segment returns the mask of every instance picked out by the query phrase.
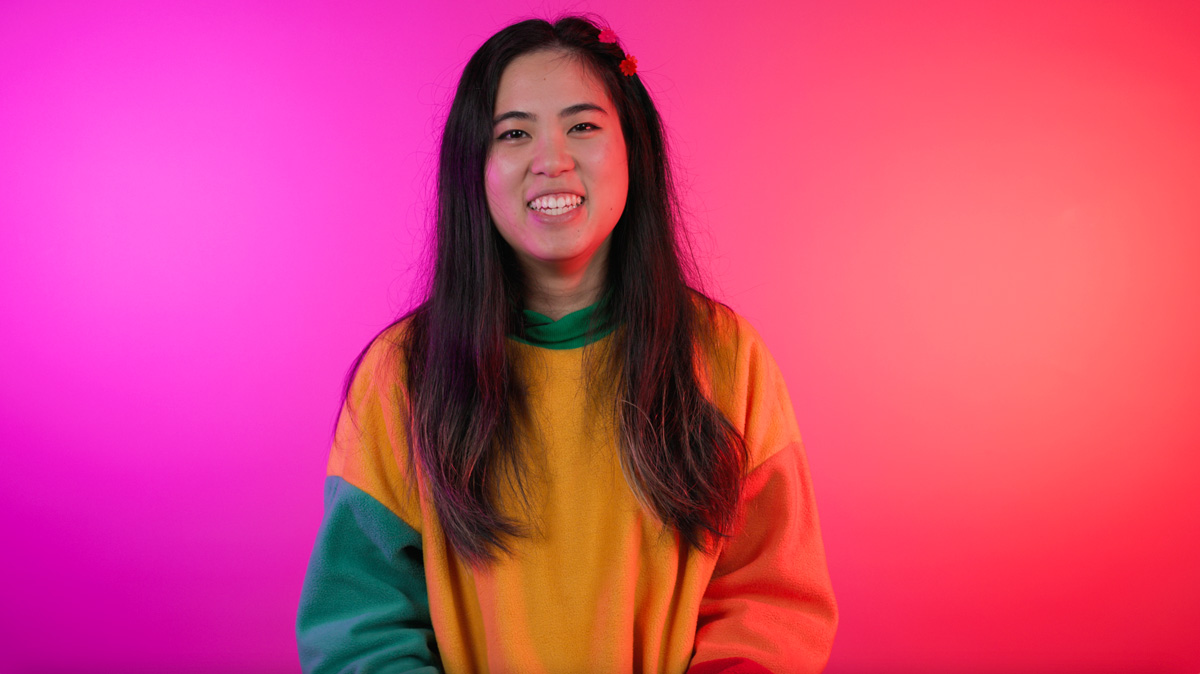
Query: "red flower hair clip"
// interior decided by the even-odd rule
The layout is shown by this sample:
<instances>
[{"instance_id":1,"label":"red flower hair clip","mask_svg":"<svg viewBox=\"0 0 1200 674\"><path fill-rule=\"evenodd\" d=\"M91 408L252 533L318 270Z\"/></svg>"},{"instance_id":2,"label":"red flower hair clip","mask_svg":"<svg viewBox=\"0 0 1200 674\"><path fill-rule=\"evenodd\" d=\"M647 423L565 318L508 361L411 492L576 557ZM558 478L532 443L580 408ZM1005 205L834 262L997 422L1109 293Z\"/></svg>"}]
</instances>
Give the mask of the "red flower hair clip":
<instances>
[{"instance_id":1,"label":"red flower hair clip","mask_svg":"<svg viewBox=\"0 0 1200 674\"><path fill-rule=\"evenodd\" d=\"M637 59L632 55L626 54L625 59L619 63L619 67L622 73L627 76L631 76L637 73Z\"/></svg>"},{"instance_id":2,"label":"red flower hair clip","mask_svg":"<svg viewBox=\"0 0 1200 674\"><path fill-rule=\"evenodd\" d=\"M636 74L637 70L637 59L626 52L624 60L619 63L619 68L623 75L630 76ZM616 33L611 28L605 27L599 31L598 39L601 43L610 44L616 44L618 40Z\"/></svg>"}]
</instances>

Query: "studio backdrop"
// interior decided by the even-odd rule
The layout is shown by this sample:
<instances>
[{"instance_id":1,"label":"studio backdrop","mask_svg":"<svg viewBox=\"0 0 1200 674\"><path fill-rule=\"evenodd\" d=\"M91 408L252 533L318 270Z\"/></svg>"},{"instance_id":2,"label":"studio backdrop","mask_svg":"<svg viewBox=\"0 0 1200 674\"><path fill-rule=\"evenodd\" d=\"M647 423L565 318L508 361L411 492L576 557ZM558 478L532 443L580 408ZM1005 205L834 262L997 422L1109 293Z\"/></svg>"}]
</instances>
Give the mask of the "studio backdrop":
<instances>
[{"instance_id":1,"label":"studio backdrop","mask_svg":"<svg viewBox=\"0 0 1200 674\"><path fill-rule=\"evenodd\" d=\"M22 674L81 672L265 673L297 671L293 618L321 513L323 472L344 375L362 346L421 297L438 135L460 70L485 37L518 18L592 11L616 28L664 113L697 254L712 292L756 325L782 368L804 434L841 621L828 672L1200 672L1200 33L1200 5L1183 0L982 2L518 0L327 2L154 2L7 0L0 8L0 603L1 670Z\"/></svg>"}]
</instances>

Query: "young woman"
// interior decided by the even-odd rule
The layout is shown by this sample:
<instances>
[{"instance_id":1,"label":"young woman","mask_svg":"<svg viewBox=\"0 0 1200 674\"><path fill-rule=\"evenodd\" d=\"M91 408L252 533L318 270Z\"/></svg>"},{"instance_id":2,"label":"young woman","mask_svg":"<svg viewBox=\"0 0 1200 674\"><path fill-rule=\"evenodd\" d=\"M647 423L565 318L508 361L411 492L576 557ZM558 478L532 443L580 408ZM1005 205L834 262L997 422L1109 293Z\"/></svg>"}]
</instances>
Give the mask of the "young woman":
<instances>
[{"instance_id":1,"label":"young woman","mask_svg":"<svg viewBox=\"0 0 1200 674\"><path fill-rule=\"evenodd\" d=\"M326 512L304 583L298 619L300 653L305 672L361 672L786 672L819 671L827 660L837 621L807 465L783 380L756 332L734 313L692 289L677 237L678 218L659 114L613 32L580 17L555 22L525 21L499 31L474 54L464 71L444 129L439 163L436 260L427 301L372 340L352 371L330 458L325 489Z\"/></svg>"}]
</instances>

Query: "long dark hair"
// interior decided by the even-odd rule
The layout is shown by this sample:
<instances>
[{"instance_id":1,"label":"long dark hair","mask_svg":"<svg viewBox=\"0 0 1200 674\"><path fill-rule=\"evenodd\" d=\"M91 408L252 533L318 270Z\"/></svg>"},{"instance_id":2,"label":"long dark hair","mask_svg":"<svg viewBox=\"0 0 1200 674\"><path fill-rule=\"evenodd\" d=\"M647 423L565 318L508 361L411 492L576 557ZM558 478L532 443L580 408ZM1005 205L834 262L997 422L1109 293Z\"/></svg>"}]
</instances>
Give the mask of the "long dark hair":
<instances>
[{"instance_id":1,"label":"long dark hair","mask_svg":"<svg viewBox=\"0 0 1200 674\"><path fill-rule=\"evenodd\" d=\"M625 55L619 43L600 43L598 25L580 16L555 21L527 20L502 29L475 52L463 71L443 132L437 183L435 260L428 298L409 315L399 346L407 372L409 457L422 475L447 540L468 563L482 564L509 550L509 538L524 535L524 524L498 508L499 489L510 488L521 500L525 498L521 420L528 410L515 350L506 346L506 334L521 334L525 282L514 252L491 222L484 185L484 170L492 140L494 107L501 76L513 58L537 51L560 50L581 60L604 84L618 112L627 148L629 188L624 211L611 235L606 271L606 290L594 315L594 326L618 325L603 352L600 378L615 397L614 412L625 479L641 504L695 548L710 551L713 540L729 531L748 461L744 439L703 393L696 369L697 355L709 342L717 304L694 290L695 267L678 237L679 212L660 117L639 77L620 74L619 64Z\"/></svg>"}]
</instances>

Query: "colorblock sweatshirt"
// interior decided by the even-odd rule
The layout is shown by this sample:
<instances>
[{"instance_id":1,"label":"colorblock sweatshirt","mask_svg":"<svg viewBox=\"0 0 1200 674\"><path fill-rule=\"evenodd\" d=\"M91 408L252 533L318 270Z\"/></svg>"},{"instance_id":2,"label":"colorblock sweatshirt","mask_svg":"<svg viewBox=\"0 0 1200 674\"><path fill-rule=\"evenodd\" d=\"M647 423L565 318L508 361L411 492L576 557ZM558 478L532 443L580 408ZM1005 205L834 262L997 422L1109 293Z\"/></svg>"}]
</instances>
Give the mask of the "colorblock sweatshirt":
<instances>
[{"instance_id":1,"label":"colorblock sweatshirt","mask_svg":"<svg viewBox=\"0 0 1200 674\"><path fill-rule=\"evenodd\" d=\"M751 457L734 528L709 554L693 549L641 506L623 477L610 410L589 401L584 372L589 348L604 348L611 334L587 346L590 307L555 321L532 313L524 339L511 338L509 348L519 351L534 430L528 444L530 535L512 541L513 553L479 570L465 564L445 539L420 475L410 475L402 408L404 401L403 359L398 349L404 322L385 330L369 347L357 371L336 430L325 483L325 512L303 586L297 624L301 662L305 672L515 672L523 674L593 672L743 673L820 672L829 656L837 621L808 466L784 380L758 334L741 318L723 308L717 320L718 342L698 371L708 396L745 438ZM505 512L524 512L500 496Z\"/></svg>"}]
</instances>

